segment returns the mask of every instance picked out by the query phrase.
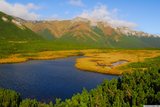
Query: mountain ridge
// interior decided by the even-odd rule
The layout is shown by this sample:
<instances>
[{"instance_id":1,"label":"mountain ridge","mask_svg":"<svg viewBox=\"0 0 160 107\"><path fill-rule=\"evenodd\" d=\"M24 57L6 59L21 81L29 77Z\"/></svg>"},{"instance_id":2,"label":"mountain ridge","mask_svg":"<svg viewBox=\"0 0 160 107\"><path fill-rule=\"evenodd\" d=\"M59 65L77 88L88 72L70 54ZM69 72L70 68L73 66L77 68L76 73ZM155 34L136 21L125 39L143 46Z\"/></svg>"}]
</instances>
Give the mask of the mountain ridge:
<instances>
[{"instance_id":1,"label":"mountain ridge","mask_svg":"<svg viewBox=\"0 0 160 107\"><path fill-rule=\"evenodd\" d=\"M160 37L159 39L158 35L149 34L144 32L139 31L135 31L131 29L124 27L120 27L114 28L112 27L108 24L100 21L93 25L90 20L83 18L77 17L79 18L75 18L72 20L63 20L57 21L59 20L49 21L39 21L27 22L23 24L35 32L36 32L45 37L47 35L44 33L50 34L50 38L53 37L53 40L72 41L78 42L81 41L81 43L85 43L94 44L100 45L100 47L115 48L149 48L160 47L160 44L156 44L159 42L160 42Z\"/></svg>"},{"instance_id":2,"label":"mountain ridge","mask_svg":"<svg viewBox=\"0 0 160 107\"><path fill-rule=\"evenodd\" d=\"M160 34L152 34L141 31L135 30L124 26L118 27L112 27L109 23L102 21L97 21L85 18L80 17L76 17L70 20L48 20L34 21L25 21L27 22L23 24L25 24L29 22L32 23L36 24L37 23L45 23L60 22L58 23L63 22L71 22L72 24L77 23L81 23L79 22L84 23L86 23L93 27L95 26L99 26L100 24L104 26L105 27L109 27L114 29L115 30L119 30L116 32L122 33L126 35L129 34L127 35L131 34L135 36L139 33L141 34L138 36L160 36Z\"/></svg>"},{"instance_id":3,"label":"mountain ridge","mask_svg":"<svg viewBox=\"0 0 160 107\"><path fill-rule=\"evenodd\" d=\"M17 28L10 28L9 30L5 27L3 28L5 32L2 33L2 31L0 32L1 36L1 38L7 38L11 41L13 41L15 37L16 37L16 39L24 40L20 37L26 38L24 39L33 41L32 40L36 39L58 42L63 44L68 43L76 45L77 44L82 45L93 46L101 48L159 48L160 46L160 37L158 37L158 35L149 34L144 32L139 31L135 31L131 29L124 27L119 27L115 28L111 27L108 23L104 23L103 21L99 21L93 24L90 20L83 18L79 17L75 18L72 20L63 20L43 21L28 21L20 18L7 15L6 14L1 12L1 23L5 24L6 26L8 22L4 21L6 20L4 16L12 18L11 19L9 23L9 24ZM14 35L8 36L4 36L5 34L10 33L11 31ZM26 30L30 33L23 34L24 30L25 32ZM21 33L16 33L16 31L20 32ZM19 35L17 38L15 35Z\"/></svg>"}]
</instances>

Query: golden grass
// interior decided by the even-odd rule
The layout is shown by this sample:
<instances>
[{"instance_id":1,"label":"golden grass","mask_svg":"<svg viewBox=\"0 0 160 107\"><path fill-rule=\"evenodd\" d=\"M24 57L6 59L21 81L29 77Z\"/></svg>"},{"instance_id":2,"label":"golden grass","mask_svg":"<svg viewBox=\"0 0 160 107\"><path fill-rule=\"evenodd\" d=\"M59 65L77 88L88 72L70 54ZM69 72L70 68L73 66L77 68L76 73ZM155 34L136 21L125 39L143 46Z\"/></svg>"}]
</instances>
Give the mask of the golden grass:
<instances>
[{"instance_id":1,"label":"golden grass","mask_svg":"<svg viewBox=\"0 0 160 107\"><path fill-rule=\"evenodd\" d=\"M137 62L144 61L144 59L149 58L155 57L160 55L160 51L158 50L125 50L121 51L115 50L113 51L103 52L93 53L89 53L84 56L86 56L85 58L81 58L77 59L76 63L76 67L79 69L88 71L92 71L97 72L109 74L119 75L123 73L123 71L118 68L132 62ZM114 67L109 67L113 64L112 63L120 61L123 60L128 61L128 63L122 64L119 65Z\"/></svg>"},{"instance_id":2,"label":"golden grass","mask_svg":"<svg viewBox=\"0 0 160 107\"><path fill-rule=\"evenodd\" d=\"M24 58L21 57L20 59L19 54L14 54L16 55L12 55L7 58L0 59L0 64L11 63L16 63L23 62L27 61L27 58L22 57Z\"/></svg>"},{"instance_id":3,"label":"golden grass","mask_svg":"<svg viewBox=\"0 0 160 107\"><path fill-rule=\"evenodd\" d=\"M0 59L0 64L11 63L15 63L24 62L28 60L39 60L52 59L63 58L71 56L78 56L80 52L81 53L86 53L95 52L95 50L71 50L67 51L48 51L36 53L31 53L19 54L15 54L10 56L6 58Z\"/></svg>"},{"instance_id":4,"label":"golden grass","mask_svg":"<svg viewBox=\"0 0 160 107\"><path fill-rule=\"evenodd\" d=\"M160 56L160 50L102 50L94 49L96 50L91 49L93 50L78 50L60 51L48 51L36 53L32 53L18 54L12 55L7 58L0 59L0 64L9 63L13 63L24 62L30 60L39 60L52 59L63 58L71 56L77 56L81 53L83 53L85 57L76 59L76 63L75 66L79 69L89 71L97 72L101 73L117 75L121 75L125 70L122 70L119 68L129 63L136 62L144 61L144 59L153 57ZM119 61L120 61L123 60L128 61L128 63L117 65L119 66L111 67L112 63Z\"/></svg>"}]
</instances>

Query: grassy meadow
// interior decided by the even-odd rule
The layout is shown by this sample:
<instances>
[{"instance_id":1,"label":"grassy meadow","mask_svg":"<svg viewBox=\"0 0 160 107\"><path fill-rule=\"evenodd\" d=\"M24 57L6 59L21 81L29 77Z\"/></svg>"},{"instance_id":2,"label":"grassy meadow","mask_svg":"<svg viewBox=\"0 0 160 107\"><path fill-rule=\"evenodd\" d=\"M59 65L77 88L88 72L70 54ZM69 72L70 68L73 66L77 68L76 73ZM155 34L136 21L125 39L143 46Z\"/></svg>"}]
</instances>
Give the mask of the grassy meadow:
<instances>
[{"instance_id":1,"label":"grassy meadow","mask_svg":"<svg viewBox=\"0 0 160 107\"><path fill-rule=\"evenodd\" d=\"M47 51L52 51L69 50L75 50L94 49L99 48L98 46L94 46L87 44L75 43L58 41L43 41L40 40L36 41L0 41L0 58L5 58L10 56L11 55L16 54L33 53Z\"/></svg>"},{"instance_id":2,"label":"grassy meadow","mask_svg":"<svg viewBox=\"0 0 160 107\"><path fill-rule=\"evenodd\" d=\"M147 59L145 58L151 58L155 57L160 56L160 50L99 50L99 51L92 53L85 54L85 56L86 57L77 59L76 63L76 67L79 69L88 71L92 71L102 73L109 74L120 75L124 72L131 72L131 69L130 71L129 67L123 67L123 69L122 70L122 66L125 66L134 62L143 62ZM126 63L117 65L112 67L112 64L120 61L126 61ZM123 70L126 68L128 70Z\"/></svg>"},{"instance_id":3,"label":"grassy meadow","mask_svg":"<svg viewBox=\"0 0 160 107\"><path fill-rule=\"evenodd\" d=\"M134 62L142 62L146 60L146 58L151 58L155 57L160 56L160 50L156 50L152 49L144 50L135 49L131 50L123 49L104 49L96 47L97 46L88 48L90 47L89 46L85 44L80 44L76 43L74 46L73 43L67 42L69 43L57 41L42 41L38 40L36 41L10 41L0 42L0 62L1 64L8 63L13 63L24 62L28 60L37 60L52 59L63 58L71 56L79 56L83 55L85 57L81 58L78 58L75 65L77 68L82 70L96 72L103 73L107 74L120 75L124 72L130 72L132 71L128 68L124 67L124 66ZM112 67L112 64L119 61L127 61L127 63L117 65L117 66Z\"/></svg>"}]
</instances>

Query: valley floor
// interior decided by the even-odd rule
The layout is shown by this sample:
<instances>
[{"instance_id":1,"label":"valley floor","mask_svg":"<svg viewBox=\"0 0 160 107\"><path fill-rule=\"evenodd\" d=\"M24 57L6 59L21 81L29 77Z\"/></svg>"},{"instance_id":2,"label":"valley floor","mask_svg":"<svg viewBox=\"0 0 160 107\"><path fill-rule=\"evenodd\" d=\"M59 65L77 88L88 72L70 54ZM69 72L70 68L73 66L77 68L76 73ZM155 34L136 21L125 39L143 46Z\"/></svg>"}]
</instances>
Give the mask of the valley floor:
<instances>
[{"instance_id":1,"label":"valley floor","mask_svg":"<svg viewBox=\"0 0 160 107\"><path fill-rule=\"evenodd\" d=\"M86 57L77 59L76 66L79 69L88 71L92 71L102 73L117 75L121 75L124 72L131 72L132 70L128 67L127 66L132 63L137 62L142 62L146 60L148 58L153 58L159 56L160 56L160 50L108 50L110 51L105 50L107 51L102 51L91 53L85 54L85 56ZM143 69L145 69L144 67Z\"/></svg>"},{"instance_id":2,"label":"valley floor","mask_svg":"<svg viewBox=\"0 0 160 107\"><path fill-rule=\"evenodd\" d=\"M95 51L99 51L97 50L67 50L65 51L45 51L41 52L27 53L14 54L10 55L5 58L0 58L0 64L3 64L16 63L24 62L30 60L44 60L53 59L64 58L72 56L81 56L85 54L97 52Z\"/></svg>"},{"instance_id":3,"label":"valley floor","mask_svg":"<svg viewBox=\"0 0 160 107\"><path fill-rule=\"evenodd\" d=\"M131 72L132 70L128 67L124 67L131 63L136 62L142 62L148 58L152 58L155 57L160 56L160 50L103 50L93 49L91 50L77 50L59 51L48 51L33 53L25 53L10 55L9 57L0 59L0 64L11 63L15 63L24 62L30 60L41 60L52 59L63 58L71 56L85 56L82 58L78 58L76 62L75 66L79 69L87 71L91 71L101 73L117 75L121 75L124 72ZM144 67L143 69L145 69Z\"/></svg>"}]
</instances>

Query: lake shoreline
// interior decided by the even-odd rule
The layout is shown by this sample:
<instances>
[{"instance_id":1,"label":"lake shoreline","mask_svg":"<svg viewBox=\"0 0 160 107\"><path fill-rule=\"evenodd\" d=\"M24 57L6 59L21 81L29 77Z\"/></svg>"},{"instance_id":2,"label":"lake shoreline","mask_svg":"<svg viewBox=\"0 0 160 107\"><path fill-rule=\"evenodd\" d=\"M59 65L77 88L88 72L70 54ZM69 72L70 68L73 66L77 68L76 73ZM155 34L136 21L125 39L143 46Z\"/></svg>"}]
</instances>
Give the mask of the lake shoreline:
<instances>
[{"instance_id":1,"label":"lake shoreline","mask_svg":"<svg viewBox=\"0 0 160 107\"><path fill-rule=\"evenodd\" d=\"M0 70L1 68L0 75L0 87L7 89L11 89L16 91L20 93L21 94L23 99L27 98L36 99L39 101L52 101L56 100L51 98L61 98L63 101L67 98L71 98L72 95L76 93L80 93L84 87L88 90L95 88L98 84L102 83L105 79L111 80L113 78L118 78L118 76L110 75L106 75L98 73L92 72L84 72L80 70L75 68L75 62L77 58L81 58L81 56L74 56L76 57L72 57L54 60L42 60L44 61L38 60L34 60L23 63L13 64L0 65Z\"/></svg>"},{"instance_id":2,"label":"lake shoreline","mask_svg":"<svg viewBox=\"0 0 160 107\"><path fill-rule=\"evenodd\" d=\"M84 56L84 57L76 59L75 67L80 70L82 70L88 72L94 72L103 74L116 75L122 75L124 71L124 69L122 70L119 69L120 67L125 66L130 63L134 62L138 62L138 61L142 62L143 61L147 58L151 58L157 56L159 56L160 51L158 50L137 50L135 54L132 52L135 50L107 50L109 51L100 50L96 49L94 50L88 49L90 50L75 50L57 51L47 51L35 53L16 54L9 57L8 58L0 59L0 64L8 64L21 63L33 60L53 60L58 59L71 57L78 56ZM127 63L121 64L119 64L113 67L109 67L113 65L111 64L123 60L127 61ZM130 70L126 71L129 72ZM116 58L113 57L116 56Z\"/></svg>"},{"instance_id":3,"label":"lake shoreline","mask_svg":"<svg viewBox=\"0 0 160 107\"><path fill-rule=\"evenodd\" d=\"M10 64L19 63L26 62L32 60L53 60L57 59L70 57L75 56L80 56L80 53L82 53L86 51L87 50L83 51L85 50L70 50L68 51L47 51L35 53L17 54L10 55L9 57L5 58L1 58L0 60L0 64ZM91 51L93 51L92 49Z\"/></svg>"},{"instance_id":4,"label":"lake shoreline","mask_svg":"<svg viewBox=\"0 0 160 107\"><path fill-rule=\"evenodd\" d=\"M138 62L143 62L148 58L153 58L159 56L160 56L160 51L158 50L139 50L135 51L131 50L122 50L120 51L114 50L110 52L103 52L87 54L85 56L87 57L82 58L78 58L76 62L76 68L77 68L84 71L96 72L105 74L116 75L121 75L125 72L129 72L129 74L132 70L128 68L127 67L128 64ZM122 61L126 63L123 63L117 64ZM116 65L117 66L113 66L113 64L116 64ZM125 67L127 68L122 68Z\"/></svg>"}]
</instances>

